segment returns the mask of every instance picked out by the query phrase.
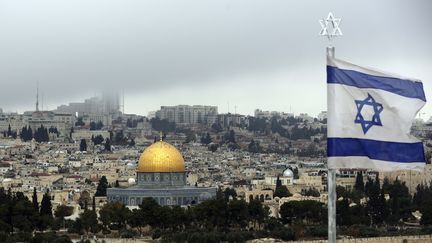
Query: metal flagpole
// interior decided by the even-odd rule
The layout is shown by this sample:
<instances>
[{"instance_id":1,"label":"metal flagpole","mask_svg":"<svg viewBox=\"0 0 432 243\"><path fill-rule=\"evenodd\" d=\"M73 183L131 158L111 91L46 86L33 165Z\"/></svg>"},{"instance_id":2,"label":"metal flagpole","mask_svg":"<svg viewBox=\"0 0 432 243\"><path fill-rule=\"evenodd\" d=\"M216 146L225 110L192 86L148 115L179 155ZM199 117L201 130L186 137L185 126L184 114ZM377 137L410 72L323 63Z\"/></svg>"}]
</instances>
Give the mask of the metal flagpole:
<instances>
[{"instance_id":1,"label":"metal flagpole","mask_svg":"<svg viewBox=\"0 0 432 243\"><path fill-rule=\"evenodd\" d=\"M332 243L336 243L336 202L337 198L336 191L336 170L332 168L328 168L327 180L328 200L327 205L328 203L328 242ZM330 46L326 48L327 52L327 56L330 57L334 58L335 56L335 48L331 46Z\"/></svg>"},{"instance_id":2,"label":"metal flagpole","mask_svg":"<svg viewBox=\"0 0 432 243\"><path fill-rule=\"evenodd\" d=\"M327 179L328 201L328 242L332 243L336 243L336 199L336 169L328 167ZM327 19L318 20L321 26L320 36L327 36L329 41L329 45L326 49L326 53L327 57L335 58L335 49L332 45L332 41L334 37L343 35L339 27L341 19L339 18L335 18L331 12L328 15Z\"/></svg>"}]
</instances>

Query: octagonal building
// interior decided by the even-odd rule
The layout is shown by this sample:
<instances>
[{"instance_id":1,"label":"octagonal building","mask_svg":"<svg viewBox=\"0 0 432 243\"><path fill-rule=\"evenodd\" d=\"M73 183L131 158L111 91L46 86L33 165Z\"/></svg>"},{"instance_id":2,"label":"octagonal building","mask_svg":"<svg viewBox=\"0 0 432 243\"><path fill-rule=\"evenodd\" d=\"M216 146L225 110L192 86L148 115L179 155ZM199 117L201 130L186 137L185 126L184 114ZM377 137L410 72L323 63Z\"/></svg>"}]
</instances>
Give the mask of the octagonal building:
<instances>
[{"instance_id":1,"label":"octagonal building","mask_svg":"<svg viewBox=\"0 0 432 243\"><path fill-rule=\"evenodd\" d=\"M137 168L136 185L126 188L107 188L107 198L108 202L114 202L119 201L129 206L135 206L140 205L143 199L147 197L153 198L161 205L192 205L216 196L216 187L194 187L186 185L186 175L184 159L180 152L176 148L170 144L161 140L153 144L144 150L140 157Z\"/></svg>"}]
</instances>

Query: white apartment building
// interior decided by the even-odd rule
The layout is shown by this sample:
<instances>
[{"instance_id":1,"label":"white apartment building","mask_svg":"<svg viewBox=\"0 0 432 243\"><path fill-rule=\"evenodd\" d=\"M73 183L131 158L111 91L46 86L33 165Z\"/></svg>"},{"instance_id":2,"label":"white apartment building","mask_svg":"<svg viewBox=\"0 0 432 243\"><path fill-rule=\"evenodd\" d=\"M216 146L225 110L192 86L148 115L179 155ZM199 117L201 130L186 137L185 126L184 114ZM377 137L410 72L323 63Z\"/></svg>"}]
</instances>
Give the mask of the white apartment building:
<instances>
[{"instance_id":1,"label":"white apartment building","mask_svg":"<svg viewBox=\"0 0 432 243\"><path fill-rule=\"evenodd\" d=\"M265 111L258 109L257 108L254 112L254 117L257 118L265 118L269 119L275 116L278 116L284 119L288 118L289 117L294 117L294 114L292 113L281 112L275 111Z\"/></svg>"},{"instance_id":2,"label":"white apartment building","mask_svg":"<svg viewBox=\"0 0 432 243\"><path fill-rule=\"evenodd\" d=\"M207 123L207 121L211 116L214 120L214 115L218 115L218 106L208 106L196 105L192 106L186 105L178 105L176 106L161 106L160 110L156 112L156 116L160 119L166 119L171 122L174 122L178 124L188 124Z\"/></svg>"}]
</instances>

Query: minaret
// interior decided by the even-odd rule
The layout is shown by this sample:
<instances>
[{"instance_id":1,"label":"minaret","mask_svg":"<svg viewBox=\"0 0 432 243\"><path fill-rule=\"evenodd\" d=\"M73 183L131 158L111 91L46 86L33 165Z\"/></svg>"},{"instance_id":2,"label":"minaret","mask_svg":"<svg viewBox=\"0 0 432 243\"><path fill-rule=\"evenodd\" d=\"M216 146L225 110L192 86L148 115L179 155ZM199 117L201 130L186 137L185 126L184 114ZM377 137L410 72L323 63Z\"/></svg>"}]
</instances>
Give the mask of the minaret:
<instances>
[{"instance_id":1,"label":"minaret","mask_svg":"<svg viewBox=\"0 0 432 243\"><path fill-rule=\"evenodd\" d=\"M39 84L37 81L37 87L36 102L36 112L39 112Z\"/></svg>"}]
</instances>

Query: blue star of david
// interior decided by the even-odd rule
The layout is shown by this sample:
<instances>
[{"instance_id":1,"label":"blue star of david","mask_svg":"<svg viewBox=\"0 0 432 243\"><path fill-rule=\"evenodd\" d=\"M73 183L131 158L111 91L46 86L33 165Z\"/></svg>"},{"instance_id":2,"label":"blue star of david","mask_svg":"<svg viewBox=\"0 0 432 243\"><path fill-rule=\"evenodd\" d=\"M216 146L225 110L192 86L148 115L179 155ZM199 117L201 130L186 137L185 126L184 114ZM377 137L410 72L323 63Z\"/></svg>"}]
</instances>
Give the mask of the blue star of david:
<instances>
[{"instance_id":1,"label":"blue star of david","mask_svg":"<svg viewBox=\"0 0 432 243\"><path fill-rule=\"evenodd\" d=\"M357 109L357 114L355 119L354 122L355 123L361 124L362 129L364 133L365 135L371 127L375 125L376 126L382 126L381 120L379 114L383 111L383 107L381 103L376 102L374 98L368 93L368 97L364 100L355 100L355 102ZM364 119L364 118L361 112L363 108L365 105L370 106L374 107L373 108L374 113L372 117L372 120L369 121Z\"/></svg>"}]
</instances>

